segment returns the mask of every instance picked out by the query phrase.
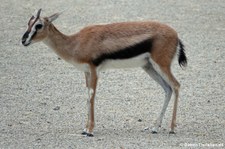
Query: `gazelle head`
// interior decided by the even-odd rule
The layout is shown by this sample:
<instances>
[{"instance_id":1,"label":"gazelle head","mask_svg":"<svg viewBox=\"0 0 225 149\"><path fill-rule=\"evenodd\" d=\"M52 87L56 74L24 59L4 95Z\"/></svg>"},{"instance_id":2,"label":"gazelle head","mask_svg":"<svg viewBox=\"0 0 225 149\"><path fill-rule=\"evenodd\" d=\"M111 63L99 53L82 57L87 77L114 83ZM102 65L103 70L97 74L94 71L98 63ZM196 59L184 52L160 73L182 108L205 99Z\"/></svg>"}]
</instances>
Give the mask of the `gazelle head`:
<instances>
[{"instance_id":1,"label":"gazelle head","mask_svg":"<svg viewBox=\"0 0 225 149\"><path fill-rule=\"evenodd\" d=\"M31 44L36 42L41 41L47 37L48 35L48 29L50 24L56 19L57 19L60 14L61 13L56 13L48 17L40 18L41 10L40 8L37 12L37 14L32 16L29 21L28 23L28 27L26 31L22 37L22 44L25 46L27 46Z\"/></svg>"}]
</instances>

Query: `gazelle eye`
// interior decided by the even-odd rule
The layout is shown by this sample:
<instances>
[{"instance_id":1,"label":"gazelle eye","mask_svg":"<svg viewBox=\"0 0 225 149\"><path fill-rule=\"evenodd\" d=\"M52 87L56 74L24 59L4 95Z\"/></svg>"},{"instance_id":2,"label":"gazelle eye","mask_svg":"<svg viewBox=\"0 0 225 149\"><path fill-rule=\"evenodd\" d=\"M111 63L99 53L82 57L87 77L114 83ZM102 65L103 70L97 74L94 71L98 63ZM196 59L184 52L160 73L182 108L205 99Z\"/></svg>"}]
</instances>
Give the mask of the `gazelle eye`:
<instances>
[{"instance_id":1,"label":"gazelle eye","mask_svg":"<svg viewBox=\"0 0 225 149\"><path fill-rule=\"evenodd\" d=\"M35 27L36 30L40 29L44 26L41 24L37 24Z\"/></svg>"}]
</instances>

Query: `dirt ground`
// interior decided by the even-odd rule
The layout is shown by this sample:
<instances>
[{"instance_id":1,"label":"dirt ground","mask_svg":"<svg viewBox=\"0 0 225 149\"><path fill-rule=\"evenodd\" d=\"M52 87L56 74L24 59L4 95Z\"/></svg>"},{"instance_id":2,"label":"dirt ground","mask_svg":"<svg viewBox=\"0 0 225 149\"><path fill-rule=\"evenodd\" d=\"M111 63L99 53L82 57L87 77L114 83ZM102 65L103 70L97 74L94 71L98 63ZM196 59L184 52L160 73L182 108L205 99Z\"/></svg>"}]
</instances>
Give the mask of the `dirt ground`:
<instances>
[{"instance_id":1,"label":"dirt ground","mask_svg":"<svg viewBox=\"0 0 225 149\"><path fill-rule=\"evenodd\" d=\"M1 0L0 13L1 26L0 31L0 138L0 148L64 148L68 149L77 148L115 149L139 148L143 149L156 148L225 148L225 49L225 0L190 0L186 1L182 0L131 0L127 1L123 0L114 1L110 0L69 0L65 1L57 0L52 1L42 0L37 1L31 0ZM186 47L186 51L188 59L188 67L184 69L179 68L176 57L172 67L174 74L181 84L176 133L175 135L169 135L169 128L172 115L172 99L166 113L160 132L152 135L149 130L143 131L147 127L151 128L162 107L164 96L163 90L140 68L132 69L110 70L101 73L96 100L96 126L93 139L80 135L85 122L87 110L86 106L87 92L83 73L78 71L71 65L61 60L42 43L34 44L26 48L21 45L20 40L27 26L27 22L35 10L43 8L43 16L50 15L59 11L65 11L54 24L65 34L69 34L79 31L82 27L93 24L129 21L157 20L170 25L177 30Z\"/></svg>"}]
</instances>

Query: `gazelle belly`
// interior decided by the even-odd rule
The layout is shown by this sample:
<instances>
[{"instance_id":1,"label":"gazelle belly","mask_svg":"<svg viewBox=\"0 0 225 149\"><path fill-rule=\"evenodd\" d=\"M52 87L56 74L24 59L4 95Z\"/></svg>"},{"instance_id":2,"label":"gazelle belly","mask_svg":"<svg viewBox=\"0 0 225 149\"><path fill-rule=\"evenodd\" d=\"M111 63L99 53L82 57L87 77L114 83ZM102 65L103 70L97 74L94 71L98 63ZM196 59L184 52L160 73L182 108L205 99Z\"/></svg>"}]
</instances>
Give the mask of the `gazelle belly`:
<instances>
[{"instance_id":1,"label":"gazelle belly","mask_svg":"<svg viewBox=\"0 0 225 149\"><path fill-rule=\"evenodd\" d=\"M149 53L143 53L145 54L138 55L138 56L127 59L111 59L105 60L102 64L98 66L98 70L112 69L125 68L131 68L140 67L144 66L148 62L150 55Z\"/></svg>"}]
</instances>

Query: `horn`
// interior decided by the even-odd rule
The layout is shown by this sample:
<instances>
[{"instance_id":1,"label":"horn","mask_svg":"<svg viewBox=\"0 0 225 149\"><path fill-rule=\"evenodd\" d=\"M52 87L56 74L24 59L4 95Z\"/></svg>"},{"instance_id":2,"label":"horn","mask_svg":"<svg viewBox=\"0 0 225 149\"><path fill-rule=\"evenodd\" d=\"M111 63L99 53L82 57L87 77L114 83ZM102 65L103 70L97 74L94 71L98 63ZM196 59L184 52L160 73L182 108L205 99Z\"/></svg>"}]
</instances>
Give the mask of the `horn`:
<instances>
[{"instance_id":1,"label":"horn","mask_svg":"<svg viewBox=\"0 0 225 149\"><path fill-rule=\"evenodd\" d=\"M37 13L36 18L39 18L40 16L41 10L43 9L40 8Z\"/></svg>"}]
</instances>

